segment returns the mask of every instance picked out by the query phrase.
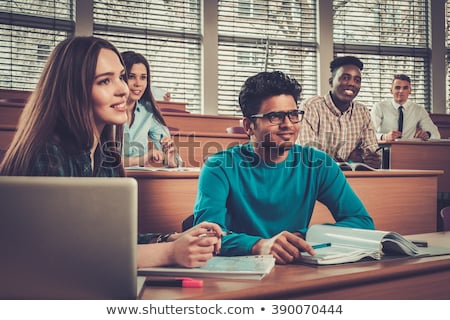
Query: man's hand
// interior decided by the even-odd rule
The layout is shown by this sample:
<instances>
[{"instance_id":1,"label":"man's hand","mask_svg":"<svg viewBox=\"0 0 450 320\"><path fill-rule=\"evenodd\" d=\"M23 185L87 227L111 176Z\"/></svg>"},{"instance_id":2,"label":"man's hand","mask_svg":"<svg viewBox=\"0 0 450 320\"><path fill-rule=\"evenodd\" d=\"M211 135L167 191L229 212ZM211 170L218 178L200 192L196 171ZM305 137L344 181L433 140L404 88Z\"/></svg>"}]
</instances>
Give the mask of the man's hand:
<instances>
[{"instance_id":1,"label":"man's hand","mask_svg":"<svg viewBox=\"0 0 450 320\"><path fill-rule=\"evenodd\" d=\"M350 154L347 161L358 162L363 162L363 150L359 148L355 148Z\"/></svg>"},{"instance_id":2,"label":"man's hand","mask_svg":"<svg viewBox=\"0 0 450 320\"><path fill-rule=\"evenodd\" d=\"M382 135L382 140L390 142L395 140L402 137L402 132L400 131L394 130Z\"/></svg>"},{"instance_id":3,"label":"man's hand","mask_svg":"<svg viewBox=\"0 0 450 320\"><path fill-rule=\"evenodd\" d=\"M378 153L369 151L367 151L364 155L363 163L367 164L368 165L373 168L378 169L381 167L381 157Z\"/></svg>"},{"instance_id":4,"label":"man's hand","mask_svg":"<svg viewBox=\"0 0 450 320\"><path fill-rule=\"evenodd\" d=\"M381 167L381 157L378 153L370 151L371 150L367 149L356 148L356 149L352 151L348 159L348 161L357 162L361 162L366 164L372 167L377 169Z\"/></svg>"},{"instance_id":5,"label":"man's hand","mask_svg":"<svg viewBox=\"0 0 450 320\"><path fill-rule=\"evenodd\" d=\"M312 255L315 253L311 246L304 240L298 235L287 231L286 231L282 231L282 232L269 239L261 239L253 246L252 250L252 254L257 255L265 255L269 254L273 255L275 259L277 264L288 264L301 259L300 251L306 251Z\"/></svg>"},{"instance_id":6,"label":"man's hand","mask_svg":"<svg viewBox=\"0 0 450 320\"><path fill-rule=\"evenodd\" d=\"M424 132L421 128L417 128L415 133L414 138L419 138L423 140L427 140L430 139L430 135L429 132L425 131Z\"/></svg>"}]
</instances>

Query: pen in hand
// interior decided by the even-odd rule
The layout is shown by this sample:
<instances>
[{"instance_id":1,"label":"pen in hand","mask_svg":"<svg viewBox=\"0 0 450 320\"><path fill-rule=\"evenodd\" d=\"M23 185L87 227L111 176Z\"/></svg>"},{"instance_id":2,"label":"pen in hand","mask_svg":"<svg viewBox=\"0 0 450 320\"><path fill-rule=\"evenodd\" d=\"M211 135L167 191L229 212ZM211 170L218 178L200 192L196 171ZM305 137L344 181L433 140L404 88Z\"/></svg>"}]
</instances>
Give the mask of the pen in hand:
<instances>
[{"instance_id":1,"label":"pen in hand","mask_svg":"<svg viewBox=\"0 0 450 320\"><path fill-rule=\"evenodd\" d=\"M162 151L164 152L164 150L163 141L162 141L164 137L164 136L161 132L160 136L159 143Z\"/></svg>"},{"instance_id":2,"label":"pen in hand","mask_svg":"<svg viewBox=\"0 0 450 320\"><path fill-rule=\"evenodd\" d=\"M164 167L168 167L169 166L168 161L168 147L165 147L162 140L164 137L162 133L160 135L160 141L159 141L163 154L163 165Z\"/></svg>"},{"instance_id":3,"label":"pen in hand","mask_svg":"<svg viewBox=\"0 0 450 320\"><path fill-rule=\"evenodd\" d=\"M223 232L219 234L216 231L212 230L207 230L207 232L205 233L200 234L198 237L216 237L220 238L227 235L232 234L232 232L231 231L225 232Z\"/></svg>"}]
</instances>

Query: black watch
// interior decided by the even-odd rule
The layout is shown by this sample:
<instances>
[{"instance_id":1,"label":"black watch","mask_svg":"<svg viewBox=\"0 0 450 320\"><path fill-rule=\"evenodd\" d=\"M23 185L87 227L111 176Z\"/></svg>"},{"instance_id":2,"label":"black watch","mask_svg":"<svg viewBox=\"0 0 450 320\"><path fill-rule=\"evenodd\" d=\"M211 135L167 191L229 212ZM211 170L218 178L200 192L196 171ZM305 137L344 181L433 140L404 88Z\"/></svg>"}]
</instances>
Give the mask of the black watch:
<instances>
[{"instance_id":1,"label":"black watch","mask_svg":"<svg viewBox=\"0 0 450 320\"><path fill-rule=\"evenodd\" d=\"M157 239L163 236L163 234L159 233L145 233L143 234L139 233L138 236L138 244L147 244L151 243L153 239Z\"/></svg>"}]
</instances>

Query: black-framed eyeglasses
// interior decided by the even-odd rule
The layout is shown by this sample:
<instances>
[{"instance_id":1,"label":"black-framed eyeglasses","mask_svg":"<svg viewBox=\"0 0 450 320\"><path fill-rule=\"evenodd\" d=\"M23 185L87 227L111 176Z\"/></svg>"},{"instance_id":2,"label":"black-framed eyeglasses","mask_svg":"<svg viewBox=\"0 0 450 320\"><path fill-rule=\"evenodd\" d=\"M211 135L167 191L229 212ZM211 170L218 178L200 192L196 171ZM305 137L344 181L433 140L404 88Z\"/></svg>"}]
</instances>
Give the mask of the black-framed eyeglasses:
<instances>
[{"instance_id":1,"label":"black-framed eyeglasses","mask_svg":"<svg viewBox=\"0 0 450 320\"><path fill-rule=\"evenodd\" d=\"M252 118L261 118L268 119L270 123L277 125L282 124L285 120L286 115L292 123L295 124L301 122L303 119L304 112L303 110L299 110L295 109L297 110L293 110L285 112L282 111L278 112L271 112L264 114L256 114L249 117Z\"/></svg>"}]
</instances>

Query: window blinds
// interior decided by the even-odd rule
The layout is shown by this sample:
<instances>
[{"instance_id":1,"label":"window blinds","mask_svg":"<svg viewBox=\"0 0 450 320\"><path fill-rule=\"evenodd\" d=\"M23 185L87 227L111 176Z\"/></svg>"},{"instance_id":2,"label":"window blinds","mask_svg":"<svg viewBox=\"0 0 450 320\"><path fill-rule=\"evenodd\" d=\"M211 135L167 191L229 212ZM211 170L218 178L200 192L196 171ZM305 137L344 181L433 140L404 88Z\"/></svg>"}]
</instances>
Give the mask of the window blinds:
<instances>
[{"instance_id":1,"label":"window blinds","mask_svg":"<svg viewBox=\"0 0 450 320\"><path fill-rule=\"evenodd\" d=\"M218 84L219 114L241 116L237 98L241 86L247 77L263 70L281 70L296 78L303 87L301 99L316 94L318 85L317 56L318 49L316 19L318 1L308 0L221 0L217 2L218 10L218 39ZM374 102L390 97L390 88L393 73L407 73L412 79L413 93L411 98L429 108L431 91L430 84L430 60L429 1L396 1L392 0L342 1L333 0L333 34L334 56L351 54L360 57L366 65L363 71L363 84L358 99L370 107ZM121 50L135 50L144 54L150 62L152 84L172 93L174 101L186 101L190 112L201 112L202 80L202 42L201 25L211 17L203 17L202 0L140 0L130 1L108 0L93 0L94 12L94 34L109 39ZM75 15L75 0L2 0L0 4L0 87L23 90L33 90L47 57L57 43L74 33ZM446 2L447 26L447 60L450 61L450 49L448 32L449 6ZM447 97L450 102L450 75L447 71Z\"/></svg>"},{"instance_id":2,"label":"window blinds","mask_svg":"<svg viewBox=\"0 0 450 320\"><path fill-rule=\"evenodd\" d=\"M229 0L227 1L219 1L218 14L218 40L219 44L218 53L219 113L225 115L233 115L242 116L238 103L238 96L241 86L248 77L262 71L268 71L281 70L297 80L302 86L302 97L317 94L317 58L316 1L306 1L292 0L288 1L244 0Z\"/></svg>"},{"instance_id":3,"label":"window blinds","mask_svg":"<svg viewBox=\"0 0 450 320\"><path fill-rule=\"evenodd\" d=\"M372 0L364 1L339 1L333 0L333 7L333 35L335 56L354 55L364 61L364 66L361 91L356 99L366 104L370 108L376 102L388 98L392 98L390 91L393 75L397 73L404 73L410 76L412 83L412 93L410 98L430 111L430 55L429 44L430 40L428 28L429 12L428 0L414 1L391 1L387 0L379 1Z\"/></svg>"},{"instance_id":4,"label":"window blinds","mask_svg":"<svg viewBox=\"0 0 450 320\"><path fill-rule=\"evenodd\" d=\"M199 113L201 105L201 73L200 69L201 51L201 24L200 1L186 0L121 1L117 0L94 0L93 18L94 22L94 34L109 40L121 51L132 50L143 54L149 62L151 70L150 77L152 86L171 92L172 100L187 102L187 110Z\"/></svg>"},{"instance_id":5,"label":"window blinds","mask_svg":"<svg viewBox=\"0 0 450 320\"><path fill-rule=\"evenodd\" d=\"M47 59L56 44L74 33L74 5L72 0L43 1L23 0L5 0L0 2L0 52L0 87L9 89L28 90L34 89Z\"/></svg>"}]
</instances>

